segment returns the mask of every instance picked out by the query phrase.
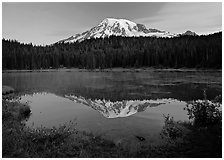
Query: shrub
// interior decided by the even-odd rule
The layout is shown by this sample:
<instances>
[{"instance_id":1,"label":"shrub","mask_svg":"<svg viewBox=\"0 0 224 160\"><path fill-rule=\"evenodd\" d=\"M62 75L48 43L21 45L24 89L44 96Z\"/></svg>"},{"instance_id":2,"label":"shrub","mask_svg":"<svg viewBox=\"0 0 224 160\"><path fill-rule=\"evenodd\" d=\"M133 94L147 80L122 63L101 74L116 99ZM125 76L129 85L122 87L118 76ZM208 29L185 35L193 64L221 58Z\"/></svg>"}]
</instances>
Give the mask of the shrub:
<instances>
[{"instance_id":1,"label":"shrub","mask_svg":"<svg viewBox=\"0 0 224 160\"><path fill-rule=\"evenodd\" d=\"M200 100L192 101L188 103L185 109L188 111L189 119L192 119L193 121L193 125L196 127L210 127L216 125L220 125L221 123L222 118L221 109L220 111L221 104L218 99L220 99L219 97L214 100L215 101L210 101L205 98L204 100Z\"/></svg>"},{"instance_id":2,"label":"shrub","mask_svg":"<svg viewBox=\"0 0 224 160\"><path fill-rule=\"evenodd\" d=\"M183 127L173 120L173 117L170 117L169 114L167 116L163 115L165 119L165 124L162 130L161 134L162 138L166 138L171 140L175 140L177 138L182 137L183 133Z\"/></svg>"}]
</instances>

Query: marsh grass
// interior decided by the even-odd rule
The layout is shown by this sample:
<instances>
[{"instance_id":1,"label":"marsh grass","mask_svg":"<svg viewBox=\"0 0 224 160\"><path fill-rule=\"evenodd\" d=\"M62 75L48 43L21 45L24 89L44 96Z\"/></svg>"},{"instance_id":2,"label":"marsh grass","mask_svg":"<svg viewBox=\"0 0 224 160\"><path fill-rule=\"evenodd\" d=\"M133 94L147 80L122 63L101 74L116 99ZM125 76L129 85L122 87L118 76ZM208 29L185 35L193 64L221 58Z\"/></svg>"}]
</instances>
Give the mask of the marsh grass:
<instances>
[{"instance_id":1,"label":"marsh grass","mask_svg":"<svg viewBox=\"0 0 224 160\"><path fill-rule=\"evenodd\" d=\"M214 100L210 101L206 99L206 92L205 95L204 100L190 101L186 107L187 112L188 110L189 119L192 121L186 122L175 122L172 117L168 116L164 116L165 120L165 124L161 133L162 138L166 140L163 146L167 146L163 154L167 157L179 157L200 158L198 157L205 158L218 158L222 157L222 114L220 109L221 107L221 96L217 96Z\"/></svg>"},{"instance_id":2,"label":"marsh grass","mask_svg":"<svg viewBox=\"0 0 224 160\"><path fill-rule=\"evenodd\" d=\"M172 118L168 113L167 117L166 115L162 115L164 116L164 125L162 130L160 134L163 139L165 139L171 143L175 140L180 139L181 139L186 136L189 132L188 126L191 124L188 122L181 122L179 121L177 122L173 120L173 116Z\"/></svg>"},{"instance_id":3,"label":"marsh grass","mask_svg":"<svg viewBox=\"0 0 224 160\"><path fill-rule=\"evenodd\" d=\"M104 139L100 136L96 136L90 133L79 131L79 132L75 129L76 124L73 120L59 127L47 128L42 127L34 129L25 126L23 122L29 115L27 115L29 108L29 106L21 104L17 102L8 102L4 99L2 102L3 105L2 116L3 123L2 128L2 143L3 147L2 152L3 157L40 157L44 158L51 157L120 157L124 156L124 152L122 152L122 149L115 145L112 141Z\"/></svg>"}]
</instances>

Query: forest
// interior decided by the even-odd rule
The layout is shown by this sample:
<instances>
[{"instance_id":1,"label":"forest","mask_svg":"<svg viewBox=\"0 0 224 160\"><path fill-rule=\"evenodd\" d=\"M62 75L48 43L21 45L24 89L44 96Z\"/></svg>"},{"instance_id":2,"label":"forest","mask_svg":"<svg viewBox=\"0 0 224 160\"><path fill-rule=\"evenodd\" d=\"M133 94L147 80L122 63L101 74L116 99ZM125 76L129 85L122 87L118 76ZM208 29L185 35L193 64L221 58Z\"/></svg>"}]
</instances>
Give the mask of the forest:
<instances>
[{"instance_id":1,"label":"forest","mask_svg":"<svg viewBox=\"0 0 224 160\"><path fill-rule=\"evenodd\" d=\"M10 40L2 39L2 64L3 70L8 69L30 69L28 70L37 69L62 68L64 67L69 68L74 68L99 69L119 67L128 68L132 67L136 68L143 67L168 68L190 68L221 69L222 65L222 32L214 33L215 34L196 36L182 36L171 38L141 37L120 37L112 36L108 38L89 39L81 42L69 43L57 43L45 46L39 46L31 44L27 44L21 43L15 40Z\"/></svg>"}]
</instances>

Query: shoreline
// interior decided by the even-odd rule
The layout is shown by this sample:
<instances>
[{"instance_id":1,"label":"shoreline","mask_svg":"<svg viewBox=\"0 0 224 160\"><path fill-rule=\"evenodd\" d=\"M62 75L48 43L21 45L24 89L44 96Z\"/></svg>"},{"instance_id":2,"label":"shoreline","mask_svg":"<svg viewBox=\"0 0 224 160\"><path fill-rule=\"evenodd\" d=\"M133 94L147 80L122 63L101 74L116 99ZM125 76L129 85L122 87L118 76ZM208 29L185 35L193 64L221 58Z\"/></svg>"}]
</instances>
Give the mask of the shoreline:
<instances>
[{"instance_id":1,"label":"shoreline","mask_svg":"<svg viewBox=\"0 0 224 160\"><path fill-rule=\"evenodd\" d=\"M175 158L182 157L180 158L195 157L214 157L221 158L221 129L218 122L217 124L205 129L199 129L191 123L174 121L169 115L165 117L164 125L160 134L161 136L161 143L154 145L144 139L144 137L136 136L135 137L138 141L134 147L132 143L132 148L124 142L117 143L111 140L106 139L100 135L96 135L90 132L80 131L75 128L76 123L72 121L68 125L64 124L58 128L40 128L34 129L27 127L21 123L24 119L29 118L31 111L30 106L15 102L9 102L6 100L8 96L12 98L19 94L13 92L2 96L4 96L1 103L3 104L2 111L3 120L2 137L2 158L23 158L27 157L32 158L53 158L57 157L66 158L106 158L104 157L113 158L113 157L120 158L164 158L171 157ZM9 88L9 86L4 88Z\"/></svg>"},{"instance_id":2,"label":"shoreline","mask_svg":"<svg viewBox=\"0 0 224 160\"><path fill-rule=\"evenodd\" d=\"M8 102L3 99L2 101L3 105L2 116L3 114L2 143L2 158L9 158L53 158L57 157L64 158L106 158L104 157L113 158L113 157L120 158L164 158L171 157L176 158L180 157L183 158L192 157L196 158L198 157L209 158L207 157L219 158L222 156L221 147L221 129L218 124L206 129L198 129L191 123L174 121L172 117L166 116L164 122L160 135L161 142L156 145L151 144L149 141L145 141L144 137L136 136L137 140L136 145L131 147L124 142L117 143L111 140L106 139L100 135L96 135L90 132L80 131L75 128L76 123L72 121L68 125L64 124L58 128L40 128L34 129L27 127L21 123L24 119L29 118L30 112L30 107L16 102Z\"/></svg>"},{"instance_id":3,"label":"shoreline","mask_svg":"<svg viewBox=\"0 0 224 160\"><path fill-rule=\"evenodd\" d=\"M156 72L222 72L222 69L204 69L186 68L181 68L177 69L171 68L154 68L150 67L142 68L122 68L118 67L120 68L115 68L97 69L87 69L71 68L67 68L49 69L43 69L25 70L26 69L20 70L15 70L17 69L9 70L2 70L2 73L6 73L21 72L58 72L62 71L69 72L153 72L151 71Z\"/></svg>"}]
</instances>

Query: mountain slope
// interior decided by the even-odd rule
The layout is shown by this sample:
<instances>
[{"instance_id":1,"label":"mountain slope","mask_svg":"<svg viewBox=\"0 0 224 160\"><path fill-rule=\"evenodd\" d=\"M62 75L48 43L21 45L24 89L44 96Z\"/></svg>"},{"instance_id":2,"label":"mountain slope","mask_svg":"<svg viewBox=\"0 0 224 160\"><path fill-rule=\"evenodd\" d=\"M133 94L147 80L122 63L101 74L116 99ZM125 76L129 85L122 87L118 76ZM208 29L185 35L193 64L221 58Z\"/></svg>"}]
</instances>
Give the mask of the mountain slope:
<instances>
[{"instance_id":1,"label":"mountain slope","mask_svg":"<svg viewBox=\"0 0 224 160\"><path fill-rule=\"evenodd\" d=\"M197 34L196 33L189 30L185 32L181 35L195 36L197 36Z\"/></svg>"},{"instance_id":2,"label":"mountain slope","mask_svg":"<svg viewBox=\"0 0 224 160\"><path fill-rule=\"evenodd\" d=\"M100 23L96 26L87 31L84 32L80 34L77 34L66 39L64 39L58 42L60 43L64 42L65 43L72 43L78 41L80 42L86 39L95 38L103 38L108 37L113 35L116 36L133 37L146 36L165 37L173 37L178 35L174 34L173 34L169 32L157 30L158 29L148 29L142 24L138 24L133 22L129 20L124 19L106 18Z\"/></svg>"}]
</instances>

